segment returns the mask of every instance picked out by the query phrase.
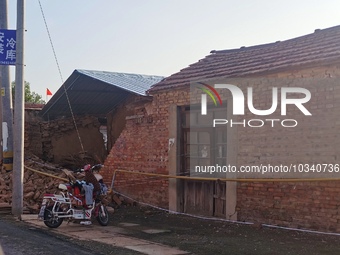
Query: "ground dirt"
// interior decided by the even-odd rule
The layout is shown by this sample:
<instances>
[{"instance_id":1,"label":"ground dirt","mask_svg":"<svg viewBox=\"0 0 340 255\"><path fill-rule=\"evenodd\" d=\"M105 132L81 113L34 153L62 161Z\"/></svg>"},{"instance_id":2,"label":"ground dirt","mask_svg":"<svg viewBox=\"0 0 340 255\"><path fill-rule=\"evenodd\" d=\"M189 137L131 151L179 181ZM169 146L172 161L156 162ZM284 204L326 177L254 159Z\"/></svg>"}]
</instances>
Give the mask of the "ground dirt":
<instances>
[{"instance_id":1,"label":"ground dirt","mask_svg":"<svg viewBox=\"0 0 340 255\"><path fill-rule=\"evenodd\" d=\"M260 254L281 255L310 255L314 254L319 255L329 254L336 255L340 254L340 236L318 234L264 227L257 225L248 225L232 223L221 221L207 220L199 219L183 215L177 215L145 207L133 206L117 208L109 225L121 226L124 222L139 224L128 228L129 235L139 238L177 247L193 254L244 254L255 255ZM167 232L155 234L149 234L142 231L148 229L161 229L168 230Z\"/></svg>"},{"instance_id":2,"label":"ground dirt","mask_svg":"<svg viewBox=\"0 0 340 255\"><path fill-rule=\"evenodd\" d=\"M8 213L3 213L0 209L0 255L53 255L58 254L97 255L141 255L142 253L119 247L113 247L109 245L93 241L75 239L49 230L48 228L36 228L36 227L17 220L13 216Z\"/></svg>"}]
</instances>

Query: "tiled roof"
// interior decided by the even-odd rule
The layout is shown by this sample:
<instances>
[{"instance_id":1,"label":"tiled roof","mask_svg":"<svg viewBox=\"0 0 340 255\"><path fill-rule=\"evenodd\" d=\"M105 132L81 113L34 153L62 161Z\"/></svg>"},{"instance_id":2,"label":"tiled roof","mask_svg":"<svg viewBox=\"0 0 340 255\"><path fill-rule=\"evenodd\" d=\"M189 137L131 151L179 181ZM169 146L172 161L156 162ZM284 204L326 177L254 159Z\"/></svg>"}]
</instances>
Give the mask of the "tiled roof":
<instances>
[{"instance_id":1,"label":"tiled roof","mask_svg":"<svg viewBox=\"0 0 340 255\"><path fill-rule=\"evenodd\" d=\"M188 85L192 81L196 81L202 79L209 79L227 77L235 77L256 74L290 68L297 68L303 66L310 66L330 63L336 61L340 61L340 25L325 29L317 29L314 33L284 41L249 47L242 47L238 49L213 51L210 52L211 54L177 73L173 74L151 88L150 92L162 89L168 89Z\"/></svg>"},{"instance_id":2,"label":"tiled roof","mask_svg":"<svg viewBox=\"0 0 340 255\"><path fill-rule=\"evenodd\" d=\"M150 87L156 83L160 82L164 77L159 76L147 75L136 74L124 73L112 72L102 71L84 70L76 69L80 73L114 86L118 87L124 90L137 94L141 95L145 95L145 93Z\"/></svg>"}]
</instances>

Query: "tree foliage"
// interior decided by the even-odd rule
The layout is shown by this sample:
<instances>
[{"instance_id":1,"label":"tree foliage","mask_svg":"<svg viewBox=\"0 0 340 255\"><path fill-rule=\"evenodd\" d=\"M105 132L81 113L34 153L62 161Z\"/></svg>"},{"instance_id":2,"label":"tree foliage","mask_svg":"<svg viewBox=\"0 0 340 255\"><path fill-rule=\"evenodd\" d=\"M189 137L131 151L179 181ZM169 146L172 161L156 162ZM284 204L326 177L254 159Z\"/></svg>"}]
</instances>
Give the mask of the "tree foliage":
<instances>
[{"instance_id":1,"label":"tree foliage","mask_svg":"<svg viewBox=\"0 0 340 255\"><path fill-rule=\"evenodd\" d=\"M25 95L25 103L30 103L43 104L47 103L42 99L42 96L35 92L31 91L30 84L29 82L25 81L24 80L24 84L25 88L24 87ZM14 80L11 84L12 90L12 95L13 101L14 103L15 95L15 84Z\"/></svg>"}]
</instances>

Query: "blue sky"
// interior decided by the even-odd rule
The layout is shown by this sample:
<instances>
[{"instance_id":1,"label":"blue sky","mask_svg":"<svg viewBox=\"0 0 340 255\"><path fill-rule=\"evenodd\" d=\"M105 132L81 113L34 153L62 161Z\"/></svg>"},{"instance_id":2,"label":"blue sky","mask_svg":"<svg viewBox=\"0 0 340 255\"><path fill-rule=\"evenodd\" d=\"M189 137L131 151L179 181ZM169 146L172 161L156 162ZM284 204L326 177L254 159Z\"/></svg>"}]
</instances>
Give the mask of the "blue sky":
<instances>
[{"instance_id":1,"label":"blue sky","mask_svg":"<svg viewBox=\"0 0 340 255\"><path fill-rule=\"evenodd\" d=\"M205 57L212 50L237 48L285 40L311 33L316 29L340 25L340 1L336 0L313 1L301 0L272 1L266 0L212 0L208 1L196 0L126 0L122 1L110 0L41 0L64 80L68 78L75 69L84 69L146 74L168 76ZM42 95L44 100L47 87L54 93L62 84L44 24L38 0L26 0L25 65L25 80L30 82L32 90ZM16 0L8 0L9 8L9 28L16 29ZM14 67L11 67L11 80L14 80Z\"/></svg>"}]
</instances>

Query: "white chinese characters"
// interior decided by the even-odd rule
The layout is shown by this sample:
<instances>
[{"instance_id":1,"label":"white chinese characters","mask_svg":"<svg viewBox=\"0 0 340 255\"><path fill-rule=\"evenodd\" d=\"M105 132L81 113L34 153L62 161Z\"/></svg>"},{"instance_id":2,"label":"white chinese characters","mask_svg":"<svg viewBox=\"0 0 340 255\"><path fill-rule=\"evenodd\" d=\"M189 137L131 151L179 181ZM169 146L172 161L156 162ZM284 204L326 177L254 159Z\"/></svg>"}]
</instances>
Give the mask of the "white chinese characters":
<instances>
[{"instance_id":1,"label":"white chinese characters","mask_svg":"<svg viewBox=\"0 0 340 255\"><path fill-rule=\"evenodd\" d=\"M7 39L7 42L6 47L10 48L6 51L6 61L7 59L14 60L15 60L16 56L16 49L15 51L16 41L13 38Z\"/></svg>"},{"instance_id":2,"label":"white chinese characters","mask_svg":"<svg viewBox=\"0 0 340 255\"><path fill-rule=\"evenodd\" d=\"M4 54L4 38L5 36L3 32L0 32L0 54Z\"/></svg>"}]
</instances>

